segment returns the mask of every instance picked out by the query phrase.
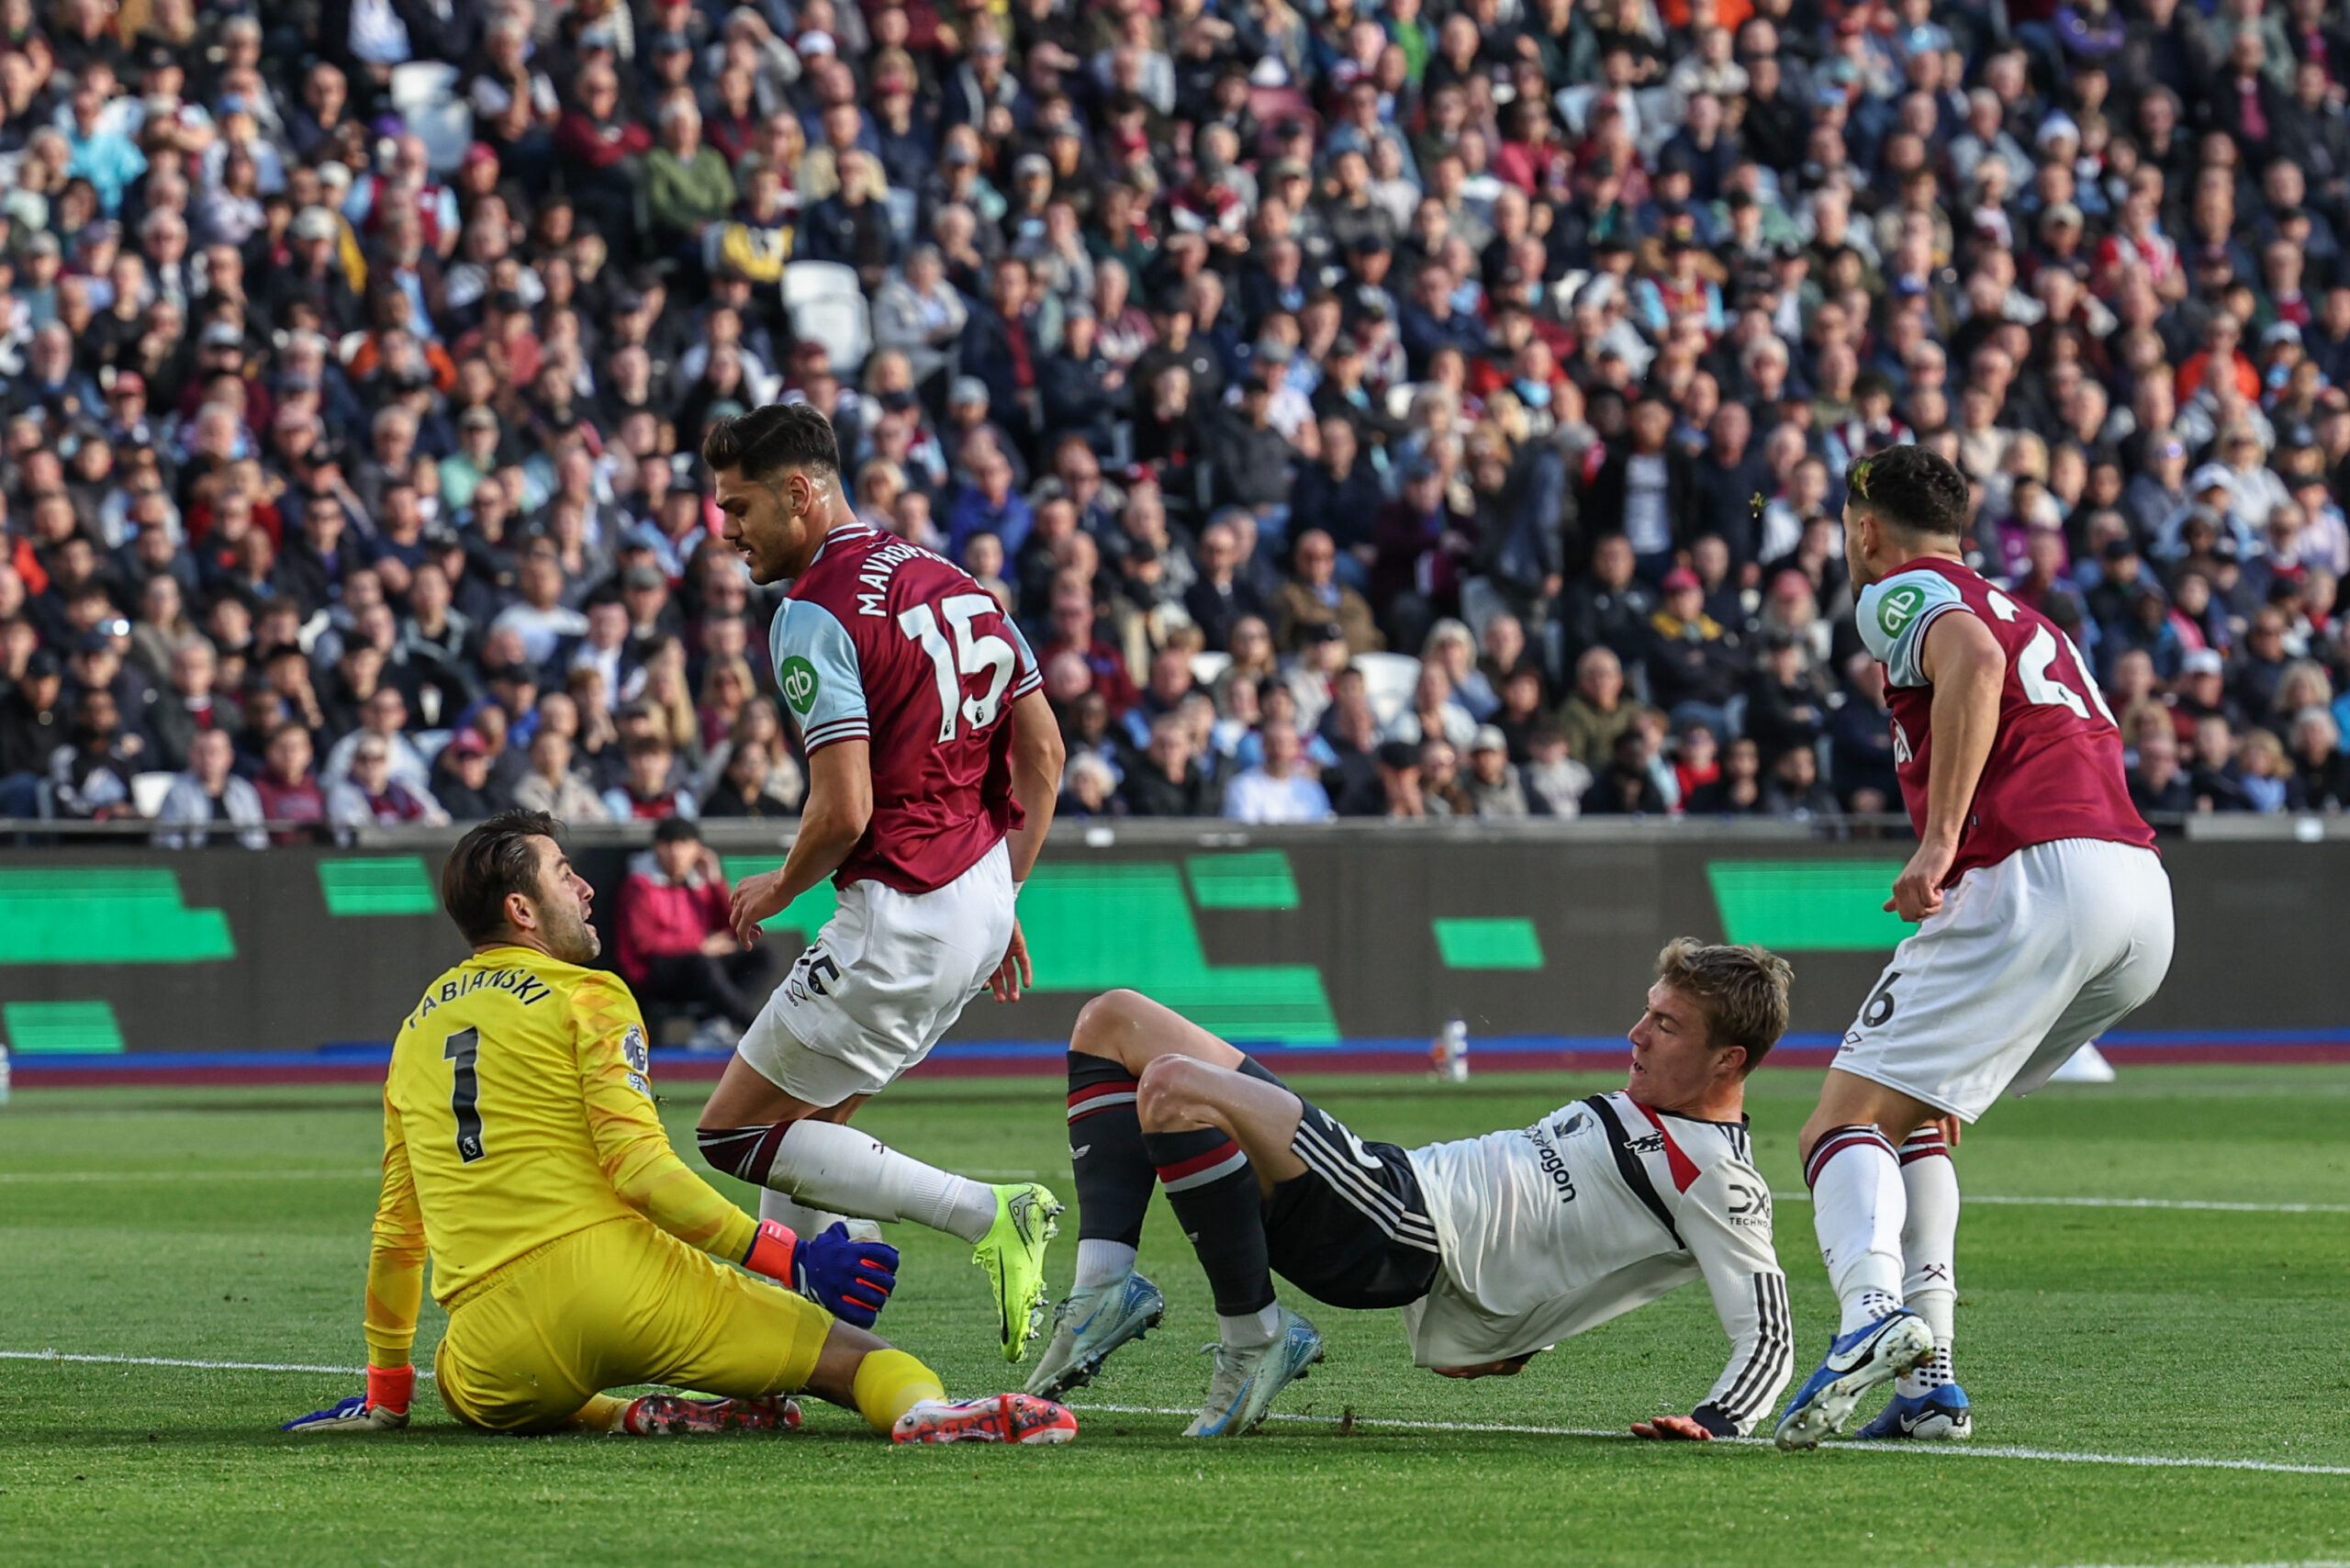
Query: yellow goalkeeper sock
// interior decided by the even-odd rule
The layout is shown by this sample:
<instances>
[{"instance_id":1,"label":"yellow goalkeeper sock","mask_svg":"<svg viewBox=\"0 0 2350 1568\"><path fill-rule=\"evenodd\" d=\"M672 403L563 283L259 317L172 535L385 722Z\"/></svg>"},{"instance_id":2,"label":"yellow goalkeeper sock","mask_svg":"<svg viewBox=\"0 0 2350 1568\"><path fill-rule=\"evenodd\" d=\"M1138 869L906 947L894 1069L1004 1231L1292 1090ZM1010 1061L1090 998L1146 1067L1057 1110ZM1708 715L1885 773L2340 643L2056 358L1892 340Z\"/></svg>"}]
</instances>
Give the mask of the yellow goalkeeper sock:
<instances>
[{"instance_id":1,"label":"yellow goalkeeper sock","mask_svg":"<svg viewBox=\"0 0 2350 1568\"><path fill-rule=\"evenodd\" d=\"M572 1429L610 1433L620 1431L629 1402L599 1393L569 1418L568 1425Z\"/></svg>"},{"instance_id":2,"label":"yellow goalkeeper sock","mask_svg":"<svg viewBox=\"0 0 2350 1568\"><path fill-rule=\"evenodd\" d=\"M856 1368L851 1390L857 1409L877 1431L888 1434L898 1417L923 1400L945 1401L945 1390L934 1372L913 1356L892 1348L868 1352Z\"/></svg>"}]
</instances>

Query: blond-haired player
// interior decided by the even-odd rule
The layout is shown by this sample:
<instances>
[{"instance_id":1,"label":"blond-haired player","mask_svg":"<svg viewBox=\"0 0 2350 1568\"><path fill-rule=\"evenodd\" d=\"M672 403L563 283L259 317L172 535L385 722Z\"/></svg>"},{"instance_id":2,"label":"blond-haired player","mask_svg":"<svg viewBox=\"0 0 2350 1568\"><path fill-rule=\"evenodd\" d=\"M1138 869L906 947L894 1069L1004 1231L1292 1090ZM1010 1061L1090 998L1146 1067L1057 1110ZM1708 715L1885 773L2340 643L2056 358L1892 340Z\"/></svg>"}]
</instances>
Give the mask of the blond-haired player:
<instances>
[{"instance_id":1,"label":"blond-haired player","mask_svg":"<svg viewBox=\"0 0 2350 1568\"><path fill-rule=\"evenodd\" d=\"M1154 1186L1164 1191L1210 1282L1220 1328L1209 1393L1187 1437L1239 1437L1259 1423L1277 1394L1324 1355L1320 1333L1275 1297L1274 1274L1326 1305L1353 1309L1399 1308L1416 1363L1451 1377L1512 1375L1538 1352L1702 1278L1733 1350L1729 1363L1691 1413L1636 1424L1640 1437L1701 1440L1751 1432L1792 1372L1785 1278L1773 1249L1770 1192L1753 1167L1743 1107L1744 1080L1785 1032L1791 970L1757 946L1704 946L1684 937L1665 946L1637 1023L1625 1089L1563 1105L1528 1126L1412 1149L1365 1140L1237 1048L1132 991L1099 996L1080 1014L1069 1052L1069 1126L1082 1222L1075 1285L1027 1387L1050 1397L1089 1382L1111 1353L1159 1321L1164 1297L1133 1265Z\"/></svg>"},{"instance_id":2,"label":"blond-haired player","mask_svg":"<svg viewBox=\"0 0 2350 1568\"><path fill-rule=\"evenodd\" d=\"M405 1427L415 1377L410 1358L427 1259L450 1323L434 1361L442 1401L463 1424L501 1433L579 1428L633 1433L796 1428L800 1412L786 1396L804 1390L856 1410L896 1441L1066 1441L1076 1421L1060 1406L1016 1394L952 1404L929 1368L866 1331L894 1286L896 1251L834 1228L810 1238L745 1215L678 1160L654 1108L643 1026L636 1003L617 976L586 968L601 948L589 917L592 890L569 866L549 815L512 811L473 828L450 855L442 878L442 902L475 952L431 985L399 1030L385 1092L386 1155L365 1301L367 1392L288 1424L288 1430L350 1431ZM718 1399L655 1394L622 1401L603 1390L644 1383L708 1390Z\"/></svg>"}]
</instances>

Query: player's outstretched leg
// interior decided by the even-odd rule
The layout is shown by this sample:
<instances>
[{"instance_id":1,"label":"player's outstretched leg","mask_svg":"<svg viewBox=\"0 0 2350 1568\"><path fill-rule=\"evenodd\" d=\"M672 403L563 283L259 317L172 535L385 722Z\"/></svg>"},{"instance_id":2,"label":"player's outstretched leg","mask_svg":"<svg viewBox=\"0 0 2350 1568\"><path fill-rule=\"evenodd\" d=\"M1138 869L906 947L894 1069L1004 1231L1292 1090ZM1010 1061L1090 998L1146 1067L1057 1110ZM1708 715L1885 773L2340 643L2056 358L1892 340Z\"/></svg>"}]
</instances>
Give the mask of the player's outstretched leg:
<instances>
[{"instance_id":1,"label":"player's outstretched leg","mask_svg":"<svg viewBox=\"0 0 2350 1568\"><path fill-rule=\"evenodd\" d=\"M1927 1360L1897 1380L1895 1395L1880 1414L1854 1434L1866 1439L1960 1440L1972 1435L1972 1417L1967 1396L1955 1380L1953 1363L1954 1305L1954 1239L1960 1210L1960 1193L1949 1146L1941 1125L1930 1124L1911 1135L1899 1148L1901 1170L1907 1199L1907 1215L1902 1234L1905 1304L1923 1317L1933 1336L1934 1350Z\"/></svg>"},{"instance_id":2,"label":"player's outstretched leg","mask_svg":"<svg viewBox=\"0 0 2350 1568\"><path fill-rule=\"evenodd\" d=\"M789 1095L736 1056L706 1108L697 1141L711 1166L786 1195L803 1207L873 1221L920 1223L974 1245L974 1262L987 1271L995 1293L1005 1358L1017 1362L1042 1325L1045 1307L1043 1258L1062 1205L1048 1188L1032 1182L990 1186L912 1159L845 1124L863 1097L821 1107Z\"/></svg>"},{"instance_id":3,"label":"player's outstretched leg","mask_svg":"<svg viewBox=\"0 0 2350 1568\"><path fill-rule=\"evenodd\" d=\"M1325 1357L1321 1337L1308 1320L1275 1302L1261 1204L1273 1182L1304 1172L1291 1148L1304 1104L1268 1073L1248 1074L1184 1055L1169 1054L1153 1059L1139 1077L1137 1107L1146 1145L1175 1215L1193 1244L1215 1301L1219 1335L1209 1394L1187 1437L1238 1437L1260 1424L1277 1394Z\"/></svg>"},{"instance_id":4,"label":"player's outstretched leg","mask_svg":"<svg viewBox=\"0 0 2350 1568\"><path fill-rule=\"evenodd\" d=\"M830 1340L810 1387L826 1397L857 1409L876 1429L887 1433L894 1444L979 1442L1008 1444L1058 1444L1073 1439L1079 1430L1074 1415L1056 1403L1006 1392L961 1402L948 1401L934 1372L916 1359L841 1325L834 1332L842 1344L838 1353ZM845 1399L840 1396L845 1370Z\"/></svg>"},{"instance_id":5,"label":"player's outstretched leg","mask_svg":"<svg viewBox=\"0 0 2350 1568\"><path fill-rule=\"evenodd\" d=\"M1135 1111L1138 1087L1135 1071L1119 1060L1073 1049L1067 1055L1069 1137L1080 1215L1077 1262L1073 1291L1055 1308L1052 1335L1027 1383L1027 1393L1055 1399L1091 1382L1110 1355L1124 1345L1143 1337L1163 1318L1166 1299L1154 1283L1135 1271L1142 1226L1158 1179Z\"/></svg>"}]
</instances>

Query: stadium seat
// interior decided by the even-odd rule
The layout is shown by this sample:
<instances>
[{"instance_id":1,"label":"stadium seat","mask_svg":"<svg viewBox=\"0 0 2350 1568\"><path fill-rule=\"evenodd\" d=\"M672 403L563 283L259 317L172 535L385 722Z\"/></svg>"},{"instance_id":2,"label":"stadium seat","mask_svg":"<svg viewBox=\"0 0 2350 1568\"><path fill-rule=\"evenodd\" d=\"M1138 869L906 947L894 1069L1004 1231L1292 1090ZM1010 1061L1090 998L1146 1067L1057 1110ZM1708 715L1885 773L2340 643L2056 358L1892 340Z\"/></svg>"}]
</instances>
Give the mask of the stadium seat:
<instances>
[{"instance_id":1,"label":"stadium seat","mask_svg":"<svg viewBox=\"0 0 2350 1568\"><path fill-rule=\"evenodd\" d=\"M454 93L459 72L455 66L441 62L419 62L393 68L389 96L407 129L424 140L432 172L444 175L457 169L474 139L471 106Z\"/></svg>"},{"instance_id":2,"label":"stadium seat","mask_svg":"<svg viewBox=\"0 0 2350 1568\"><path fill-rule=\"evenodd\" d=\"M845 379L853 377L870 351L872 342L868 308L856 271L843 263L796 260L786 266L781 286L784 303L789 314L795 337L821 342L830 353L834 370Z\"/></svg>"},{"instance_id":3,"label":"stadium seat","mask_svg":"<svg viewBox=\"0 0 2350 1568\"><path fill-rule=\"evenodd\" d=\"M843 263L800 259L786 265L781 282L783 301L788 310L802 304L828 298L862 297L862 287L856 270Z\"/></svg>"},{"instance_id":4,"label":"stadium seat","mask_svg":"<svg viewBox=\"0 0 2350 1568\"><path fill-rule=\"evenodd\" d=\"M1419 659L1407 655L1376 652L1358 655L1351 663L1364 677L1366 696L1380 724L1384 728L1407 710L1419 678Z\"/></svg>"},{"instance_id":5,"label":"stadium seat","mask_svg":"<svg viewBox=\"0 0 2350 1568\"><path fill-rule=\"evenodd\" d=\"M133 775L129 782L133 806L140 818L152 819L157 815L176 775L168 771L146 771Z\"/></svg>"}]
</instances>

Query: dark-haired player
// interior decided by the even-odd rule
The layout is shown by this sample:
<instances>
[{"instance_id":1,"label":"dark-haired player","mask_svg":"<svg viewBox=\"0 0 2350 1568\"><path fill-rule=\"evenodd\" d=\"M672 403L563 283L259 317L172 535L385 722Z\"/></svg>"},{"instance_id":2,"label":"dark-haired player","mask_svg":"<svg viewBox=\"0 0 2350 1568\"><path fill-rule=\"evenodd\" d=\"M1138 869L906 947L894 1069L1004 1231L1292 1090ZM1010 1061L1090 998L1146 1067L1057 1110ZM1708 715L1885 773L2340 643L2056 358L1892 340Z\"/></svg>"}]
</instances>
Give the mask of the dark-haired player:
<instances>
[{"instance_id":1,"label":"dark-haired player","mask_svg":"<svg viewBox=\"0 0 2350 1568\"><path fill-rule=\"evenodd\" d=\"M504 1433L584 1429L641 1434L797 1428L800 1412L785 1395L805 1390L855 1409L896 1441L1065 1441L1076 1432L1069 1413L1021 1394L949 1405L930 1369L865 1330L894 1286L895 1250L835 1230L800 1236L774 1221L755 1222L677 1159L653 1103L643 1020L628 990L614 975L586 968L601 948L589 917L592 891L564 857L551 816L515 810L473 828L451 853L442 876L442 903L475 952L432 982L398 1032L385 1090L385 1167L365 1294L367 1391L287 1425L292 1431L350 1432L405 1428L415 1379L410 1360L426 1260L449 1323L435 1357L436 1385L449 1411L468 1426ZM623 1401L601 1391L646 1383L711 1390L721 1399L654 1394Z\"/></svg>"},{"instance_id":2,"label":"dark-haired player","mask_svg":"<svg viewBox=\"0 0 2350 1568\"><path fill-rule=\"evenodd\" d=\"M1839 1429L1868 1390L1899 1375L1894 1400L1860 1435L1877 1438L1957 1438L1971 1432L1971 1412L1951 1366L1958 1191L1942 1123L1976 1120L2003 1091L2035 1089L2079 1047L2151 998L2165 974L2174 944L2171 892L2150 832L2129 798L2119 731L2078 650L2053 622L1995 588L1961 560L1971 502L1966 480L1939 454L1908 444L1865 457L1851 468L1844 525L1862 638L1886 668L1897 775L1920 845L1896 880L1886 906L1920 928L1900 945L1842 1042L1800 1142L1819 1243L1842 1313L1829 1355L1793 1399L1775 1430L1781 1446L1804 1449Z\"/></svg>"},{"instance_id":3,"label":"dark-haired player","mask_svg":"<svg viewBox=\"0 0 2350 1568\"><path fill-rule=\"evenodd\" d=\"M838 908L747 1030L704 1112L698 1140L711 1165L767 1189L761 1213L818 1231L836 1215L923 1224L970 1243L994 1285L1005 1359L1018 1361L1043 1315L1043 1256L1058 1203L1033 1182L991 1187L918 1162L845 1126L858 1105L923 1058L980 991L1013 1001L1032 977L1013 907L1051 819L1064 753L1032 652L996 600L959 566L859 521L845 494L834 432L823 415L804 404L768 407L715 424L703 445L728 543L744 554L757 583L792 582L770 630L776 680L804 737L811 779L799 828L781 868L741 882L732 909L738 936L751 944L765 922L828 876L838 889Z\"/></svg>"},{"instance_id":4,"label":"dark-haired player","mask_svg":"<svg viewBox=\"0 0 2350 1568\"><path fill-rule=\"evenodd\" d=\"M1755 946L1707 946L1684 938L1666 946L1637 1025L1627 1087L1561 1107L1530 1126L1411 1150L1365 1141L1241 1052L1163 1006L1129 991L1105 993L1081 1013L1069 1055L1069 1124L1082 1221L1076 1285L1028 1386L1051 1398L1090 1381L1111 1353L1159 1321L1164 1297L1133 1265L1153 1186L1162 1186L1210 1281L1221 1330L1208 1395L1187 1437L1237 1437L1258 1424L1279 1392L1323 1355L1314 1325L1275 1300L1274 1272L1319 1302L1344 1308L1400 1308L1416 1362L1454 1378L1516 1374L1535 1353L1703 1278L1733 1350L1729 1363L1692 1413L1638 1424L1639 1436L1699 1439L1748 1433L1765 1415L1793 1370L1785 1282L1773 1249L1770 1193L1753 1168L1743 1111L1743 1083L1785 1030L1790 972L1784 961Z\"/></svg>"}]
</instances>

